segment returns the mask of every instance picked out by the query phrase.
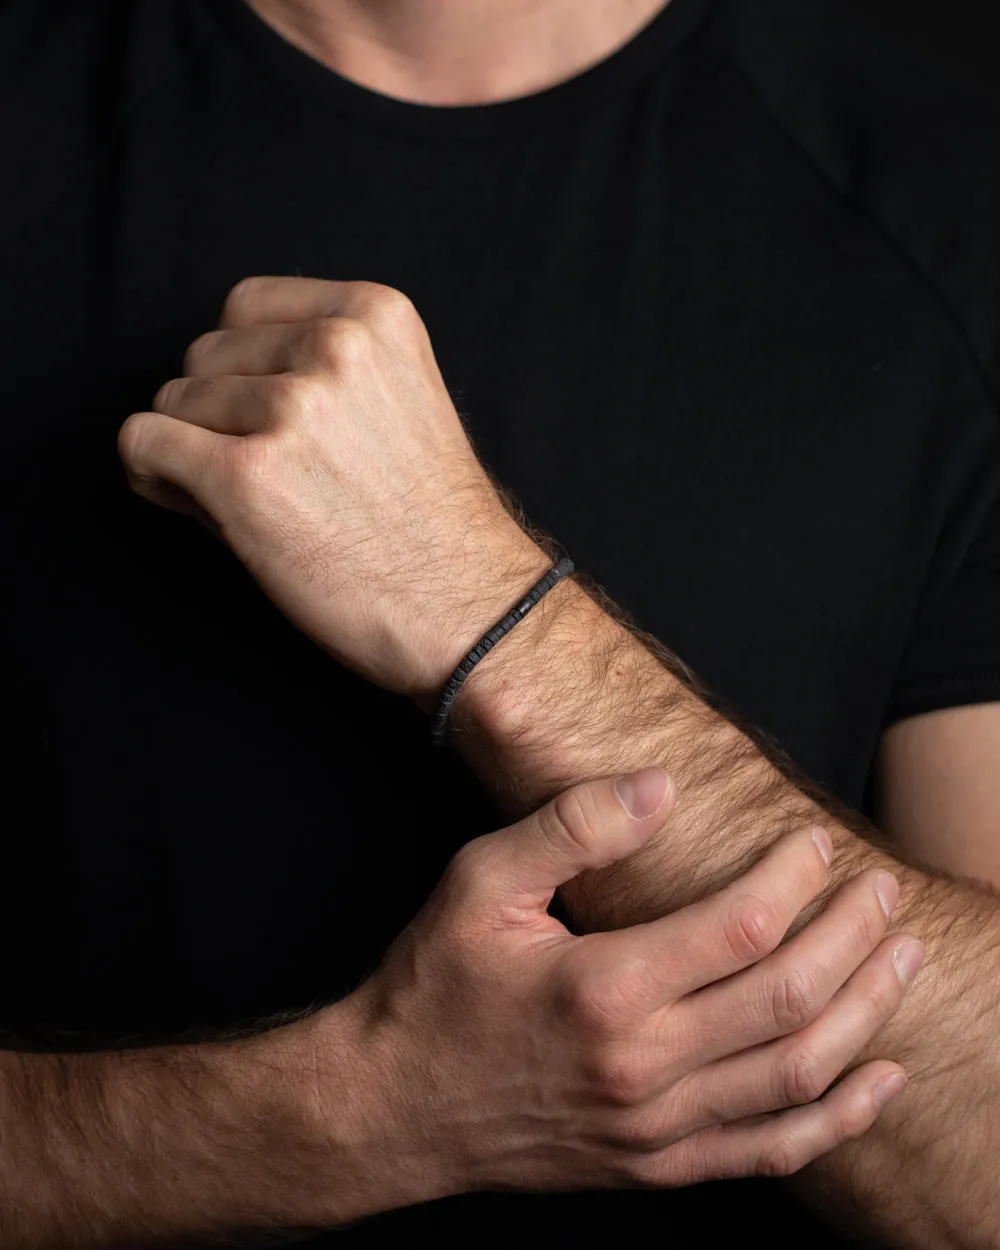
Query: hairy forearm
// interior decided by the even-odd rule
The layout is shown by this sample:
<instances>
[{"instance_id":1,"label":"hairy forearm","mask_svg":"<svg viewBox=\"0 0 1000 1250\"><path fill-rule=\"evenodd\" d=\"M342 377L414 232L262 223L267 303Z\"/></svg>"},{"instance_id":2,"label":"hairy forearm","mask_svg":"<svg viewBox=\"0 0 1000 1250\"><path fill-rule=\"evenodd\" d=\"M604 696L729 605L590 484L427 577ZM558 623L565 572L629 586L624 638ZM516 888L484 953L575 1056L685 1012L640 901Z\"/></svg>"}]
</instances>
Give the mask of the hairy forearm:
<instances>
[{"instance_id":1,"label":"hairy forearm","mask_svg":"<svg viewBox=\"0 0 1000 1250\"><path fill-rule=\"evenodd\" d=\"M337 1154L314 1121L315 1078L307 1025L273 1030L253 1037L210 1044L71 1054L0 1052L0 1245L20 1249L231 1244L274 1244L331 1221L331 1197L337 1189ZM329 1071L336 1057L326 1054L323 1069Z\"/></svg>"},{"instance_id":2,"label":"hairy forearm","mask_svg":"<svg viewBox=\"0 0 1000 1250\"><path fill-rule=\"evenodd\" d=\"M704 895L731 880L783 833L806 822L823 823L834 839L836 854L830 889L876 863L895 873L902 888L893 926L924 939L928 962L902 1009L861 1059L891 1056L909 1069L911 1086L865 1138L831 1155L798 1182L840 1219L853 1210L856 1221L883 1240L911 1246L990 1246L1000 1243L1000 1197L997 1193L995 1161L1000 1155L1000 1009L992 988L1000 977L1000 898L989 889L899 863L864 818L841 808L808 782L765 739L716 708L679 661L649 637L639 635L593 587L591 596L572 583L557 587L472 675L456 705L454 743L513 817L582 780L651 763L666 767L677 785L678 803L666 827L642 853L602 874L574 883L566 901L584 927L616 927L645 920Z\"/></svg>"}]
</instances>

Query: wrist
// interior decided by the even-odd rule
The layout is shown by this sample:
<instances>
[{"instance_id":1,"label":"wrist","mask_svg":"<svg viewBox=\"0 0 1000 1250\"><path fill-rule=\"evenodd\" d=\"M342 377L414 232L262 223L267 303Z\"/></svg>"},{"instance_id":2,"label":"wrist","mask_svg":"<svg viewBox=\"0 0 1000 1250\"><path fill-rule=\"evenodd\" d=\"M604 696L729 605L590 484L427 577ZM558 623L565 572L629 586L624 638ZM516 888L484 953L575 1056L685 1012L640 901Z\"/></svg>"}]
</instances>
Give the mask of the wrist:
<instances>
[{"instance_id":1,"label":"wrist","mask_svg":"<svg viewBox=\"0 0 1000 1250\"><path fill-rule=\"evenodd\" d=\"M553 560L525 533L511 521L495 543L482 549L474 562L466 561L448 589L439 596L436 609L427 619L423 633L423 653L414 666L415 680L410 693L414 701L428 715L433 713L446 683L462 661L487 632L515 606L525 594L552 566ZM528 619L540 611L548 598L558 590L557 585L511 633L521 630ZM477 668L489 662L493 656L487 656ZM507 637L497 647L508 645Z\"/></svg>"},{"instance_id":2,"label":"wrist","mask_svg":"<svg viewBox=\"0 0 1000 1250\"><path fill-rule=\"evenodd\" d=\"M589 664L592 649L607 654L602 641L605 623L616 629L615 623L607 620L590 598L570 577L558 582L510 632L498 647L475 666L455 700L454 723L462 728L463 734L487 741L500 750L509 741L531 736L533 725L540 729L539 704L546 705L546 725L552 715L569 721L579 718L579 709L572 706L573 674ZM548 560L537 575L541 576L552 563ZM560 703L554 703L551 696L560 691Z\"/></svg>"},{"instance_id":3,"label":"wrist","mask_svg":"<svg viewBox=\"0 0 1000 1250\"><path fill-rule=\"evenodd\" d=\"M443 1143L422 1139L420 1099L414 1095L414 1064L402 1050L391 1023L384 1020L373 995L371 981L344 1000L317 1013L301 1024L294 1043L300 1080L294 1108L299 1124L297 1144L307 1177L308 1201L318 1226L335 1227L382 1212L421 1203L457 1192L436 1164L435 1150Z\"/></svg>"},{"instance_id":4,"label":"wrist","mask_svg":"<svg viewBox=\"0 0 1000 1250\"><path fill-rule=\"evenodd\" d=\"M371 1112L372 1085L360 1022L352 996L289 1026L260 1035L256 1040L265 1065L282 1076L271 1091L277 1105L271 1121L284 1123L283 1148L295 1161L300 1183L297 1204L308 1214L311 1227L337 1227L391 1206L381 1198L377 1163L369 1151L371 1126L381 1127Z\"/></svg>"},{"instance_id":5,"label":"wrist","mask_svg":"<svg viewBox=\"0 0 1000 1250\"><path fill-rule=\"evenodd\" d=\"M477 773L488 780L509 816L518 819L576 782L656 762L654 735L662 730L667 708L655 717L641 714L643 695L666 676L655 659L571 577L561 580L471 673L456 697L452 715L453 743Z\"/></svg>"},{"instance_id":6,"label":"wrist","mask_svg":"<svg viewBox=\"0 0 1000 1250\"><path fill-rule=\"evenodd\" d=\"M236 1040L206 1047L200 1063L215 1069L215 1106L204 1107L206 1121L237 1126L242 1146L229 1161L234 1171L243 1173L241 1190L256 1193L259 1208L249 1225L311 1230L338 1226L363 1214L364 1164L358 1149L362 1075L359 1068L349 1014L338 1004L295 1022Z\"/></svg>"}]
</instances>

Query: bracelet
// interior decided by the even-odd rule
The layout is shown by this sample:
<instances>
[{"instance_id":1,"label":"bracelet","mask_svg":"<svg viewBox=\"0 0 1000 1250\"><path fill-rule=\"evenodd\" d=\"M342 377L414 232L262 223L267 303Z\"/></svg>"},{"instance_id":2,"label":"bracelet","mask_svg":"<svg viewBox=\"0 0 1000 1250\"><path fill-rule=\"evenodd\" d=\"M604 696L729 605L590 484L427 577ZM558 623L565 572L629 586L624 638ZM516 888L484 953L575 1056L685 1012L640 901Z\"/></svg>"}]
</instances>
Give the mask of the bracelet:
<instances>
[{"instance_id":1,"label":"bracelet","mask_svg":"<svg viewBox=\"0 0 1000 1250\"><path fill-rule=\"evenodd\" d=\"M551 569L532 587L518 604L494 626L487 633L463 659L445 686L440 699L431 732L433 742L436 747L444 745L449 714L453 703L463 683L476 665L557 583L573 571L575 566L571 559L567 558L562 560Z\"/></svg>"}]
</instances>

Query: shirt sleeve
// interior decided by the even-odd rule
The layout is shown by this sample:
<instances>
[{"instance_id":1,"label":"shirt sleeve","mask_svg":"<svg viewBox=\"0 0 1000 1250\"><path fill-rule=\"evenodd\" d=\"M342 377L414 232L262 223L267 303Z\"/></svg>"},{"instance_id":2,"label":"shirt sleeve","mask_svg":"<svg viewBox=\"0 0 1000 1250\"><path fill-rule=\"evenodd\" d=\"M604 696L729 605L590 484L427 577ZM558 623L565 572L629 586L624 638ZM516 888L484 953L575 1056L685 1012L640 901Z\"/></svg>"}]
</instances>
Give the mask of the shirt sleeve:
<instances>
[{"instance_id":1,"label":"shirt sleeve","mask_svg":"<svg viewBox=\"0 0 1000 1250\"><path fill-rule=\"evenodd\" d=\"M917 612L886 709L885 726L913 715L951 707L1000 701L1000 492L994 498L956 568L933 600Z\"/></svg>"}]
</instances>

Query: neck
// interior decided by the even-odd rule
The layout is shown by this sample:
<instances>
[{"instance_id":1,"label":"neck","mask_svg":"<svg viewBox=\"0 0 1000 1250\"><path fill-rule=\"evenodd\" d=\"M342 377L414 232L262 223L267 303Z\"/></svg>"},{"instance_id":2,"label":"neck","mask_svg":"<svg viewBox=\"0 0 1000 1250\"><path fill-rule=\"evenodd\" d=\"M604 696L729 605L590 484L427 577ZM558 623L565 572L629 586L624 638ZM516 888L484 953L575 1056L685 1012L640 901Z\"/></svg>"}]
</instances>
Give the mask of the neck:
<instances>
[{"instance_id":1,"label":"neck","mask_svg":"<svg viewBox=\"0 0 1000 1250\"><path fill-rule=\"evenodd\" d=\"M327 67L369 89L410 102L448 106L483 104L532 94L575 76L603 60L635 36L669 0L246 0L258 15L285 39Z\"/></svg>"}]
</instances>

